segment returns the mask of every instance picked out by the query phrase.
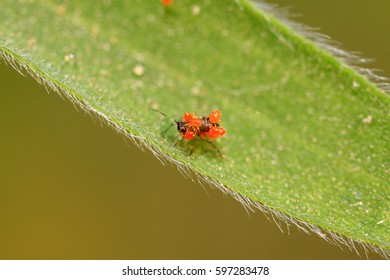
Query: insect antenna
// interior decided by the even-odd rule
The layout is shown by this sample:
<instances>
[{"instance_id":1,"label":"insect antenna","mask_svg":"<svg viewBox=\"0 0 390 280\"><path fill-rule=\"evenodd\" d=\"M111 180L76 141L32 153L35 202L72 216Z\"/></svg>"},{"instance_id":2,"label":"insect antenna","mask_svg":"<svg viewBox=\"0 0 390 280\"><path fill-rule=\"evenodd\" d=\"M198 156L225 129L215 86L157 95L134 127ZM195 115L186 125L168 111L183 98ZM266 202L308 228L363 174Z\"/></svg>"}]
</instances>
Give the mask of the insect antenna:
<instances>
[{"instance_id":1,"label":"insect antenna","mask_svg":"<svg viewBox=\"0 0 390 280\"><path fill-rule=\"evenodd\" d=\"M178 123L179 122L175 120L170 117L164 113L156 109L150 108L150 110L152 110L156 112L161 114L162 115L166 118L168 118L171 122L171 123L161 134L161 135L165 135L167 132L173 125Z\"/></svg>"},{"instance_id":2,"label":"insect antenna","mask_svg":"<svg viewBox=\"0 0 390 280\"><path fill-rule=\"evenodd\" d=\"M149 109L159 113L164 116L164 117L169 118L166 114L156 109L151 108Z\"/></svg>"}]
</instances>

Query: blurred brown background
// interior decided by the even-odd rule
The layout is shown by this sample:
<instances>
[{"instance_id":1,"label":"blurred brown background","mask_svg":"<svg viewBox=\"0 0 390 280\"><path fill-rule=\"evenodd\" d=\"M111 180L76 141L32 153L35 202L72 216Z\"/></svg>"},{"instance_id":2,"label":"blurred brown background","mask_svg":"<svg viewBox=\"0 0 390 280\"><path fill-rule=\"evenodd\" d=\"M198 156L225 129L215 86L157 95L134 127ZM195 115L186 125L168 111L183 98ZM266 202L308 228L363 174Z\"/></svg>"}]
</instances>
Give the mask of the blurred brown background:
<instances>
[{"instance_id":1,"label":"blurred brown background","mask_svg":"<svg viewBox=\"0 0 390 280\"><path fill-rule=\"evenodd\" d=\"M173 166L164 166L148 152L142 152L111 129L52 93L46 94L45 89L30 78L23 77L1 61L0 71L0 259L351 259L360 258L357 254L330 244L315 236L310 236L292 228L289 235L281 232L275 224L269 221L259 212L248 215L242 205L219 191L184 178ZM321 27L321 31L341 43L343 49L362 52L362 56L377 59L367 67L383 69L382 75L390 76L390 39L388 35L390 20L387 14L390 9L390 0L360 1L353 0L335 1L280 0L272 2L292 6L291 12L303 14L295 20L313 27ZM371 253L369 258L380 258L377 254Z\"/></svg>"}]
</instances>

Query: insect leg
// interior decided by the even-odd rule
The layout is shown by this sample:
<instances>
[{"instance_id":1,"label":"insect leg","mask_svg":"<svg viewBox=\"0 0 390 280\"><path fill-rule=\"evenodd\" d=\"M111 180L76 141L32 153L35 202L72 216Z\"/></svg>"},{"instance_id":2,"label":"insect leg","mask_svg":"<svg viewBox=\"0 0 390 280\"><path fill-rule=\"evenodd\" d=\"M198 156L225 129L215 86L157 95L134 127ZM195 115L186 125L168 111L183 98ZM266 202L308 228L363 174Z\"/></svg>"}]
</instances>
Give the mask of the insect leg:
<instances>
[{"instance_id":1,"label":"insect leg","mask_svg":"<svg viewBox=\"0 0 390 280\"><path fill-rule=\"evenodd\" d=\"M176 142L173 146L174 147L179 144L179 143L183 141L183 138L180 138L180 140Z\"/></svg>"},{"instance_id":2,"label":"insect leg","mask_svg":"<svg viewBox=\"0 0 390 280\"><path fill-rule=\"evenodd\" d=\"M196 146L196 138L193 139L193 143L190 153L190 155L192 155L194 150Z\"/></svg>"},{"instance_id":3,"label":"insect leg","mask_svg":"<svg viewBox=\"0 0 390 280\"><path fill-rule=\"evenodd\" d=\"M221 152L210 140L206 138L201 138L203 139L208 143L215 149L216 149L216 150L221 158L223 158L223 156Z\"/></svg>"},{"instance_id":4,"label":"insect leg","mask_svg":"<svg viewBox=\"0 0 390 280\"><path fill-rule=\"evenodd\" d=\"M165 135L169 129L173 126L173 123L171 123L161 134L161 135Z\"/></svg>"}]
</instances>

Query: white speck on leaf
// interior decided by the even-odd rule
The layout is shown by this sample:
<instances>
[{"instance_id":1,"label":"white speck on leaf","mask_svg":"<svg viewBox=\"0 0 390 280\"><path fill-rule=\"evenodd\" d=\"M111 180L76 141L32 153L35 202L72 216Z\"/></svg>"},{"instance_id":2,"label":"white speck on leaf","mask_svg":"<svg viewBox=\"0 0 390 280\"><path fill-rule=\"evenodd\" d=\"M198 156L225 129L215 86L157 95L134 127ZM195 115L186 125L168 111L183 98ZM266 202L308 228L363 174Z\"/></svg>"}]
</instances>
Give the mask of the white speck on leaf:
<instances>
[{"instance_id":1,"label":"white speck on leaf","mask_svg":"<svg viewBox=\"0 0 390 280\"><path fill-rule=\"evenodd\" d=\"M144 73L144 67L141 65L136 65L133 69L133 73L137 76L142 76Z\"/></svg>"},{"instance_id":2,"label":"white speck on leaf","mask_svg":"<svg viewBox=\"0 0 390 280\"><path fill-rule=\"evenodd\" d=\"M194 15L198 15L200 13L201 9L199 6L196 5L192 7L192 14Z\"/></svg>"},{"instance_id":3,"label":"white speck on leaf","mask_svg":"<svg viewBox=\"0 0 390 280\"><path fill-rule=\"evenodd\" d=\"M67 54L64 56L64 60L67 62L68 62L74 59L74 54Z\"/></svg>"},{"instance_id":4,"label":"white speck on leaf","mask_svg":"<svg viewBox=\"0 0 390 280\"><path fill-rule=\"evenodd\" d=\"M372 116L370 115L366 116L368 117L363 118L362 122L363 120L363 123L368 124L370 124L372 121Z\"/></svg>"}]
</instances>

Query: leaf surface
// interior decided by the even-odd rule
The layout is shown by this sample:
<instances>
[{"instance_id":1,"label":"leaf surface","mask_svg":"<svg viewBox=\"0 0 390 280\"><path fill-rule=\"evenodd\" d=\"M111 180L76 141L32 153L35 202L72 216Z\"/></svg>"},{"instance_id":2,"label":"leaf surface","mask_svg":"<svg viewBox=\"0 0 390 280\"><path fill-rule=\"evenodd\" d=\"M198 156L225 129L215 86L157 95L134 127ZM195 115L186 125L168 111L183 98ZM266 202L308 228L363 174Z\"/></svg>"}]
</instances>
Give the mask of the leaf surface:
<instances>
[{"instance_id":1,"label":"leaf surface","mask_svg":"<svg viewBox=\"0 0 390 280\"><path fill-rule=\"evenodd\" d=\"M184 169L188 168L234 194L245 203L248 197L254 204L303 222L312 227L319 227L386 250L390 250L389 218L390 214L389 173L389 98L383 91L310 41L302 37L268 13L257 9L246 1L175 1L171 7L164 7L160 1L50 1L4 0L0 12L0 54L9 61L23 67L46 84L62 92L85 108L97 113L119 130L152 148L158 156L166 156ZM217 107L223 112L221 125L227 129L226 136L214 142L224 157L219 157L217 151L205 141L175 143L180 137L174 128L162 134L172 121L150 109L158 109L174 119L180 120L185 111L205 116Z\"/></svg>"}]
</instances>

